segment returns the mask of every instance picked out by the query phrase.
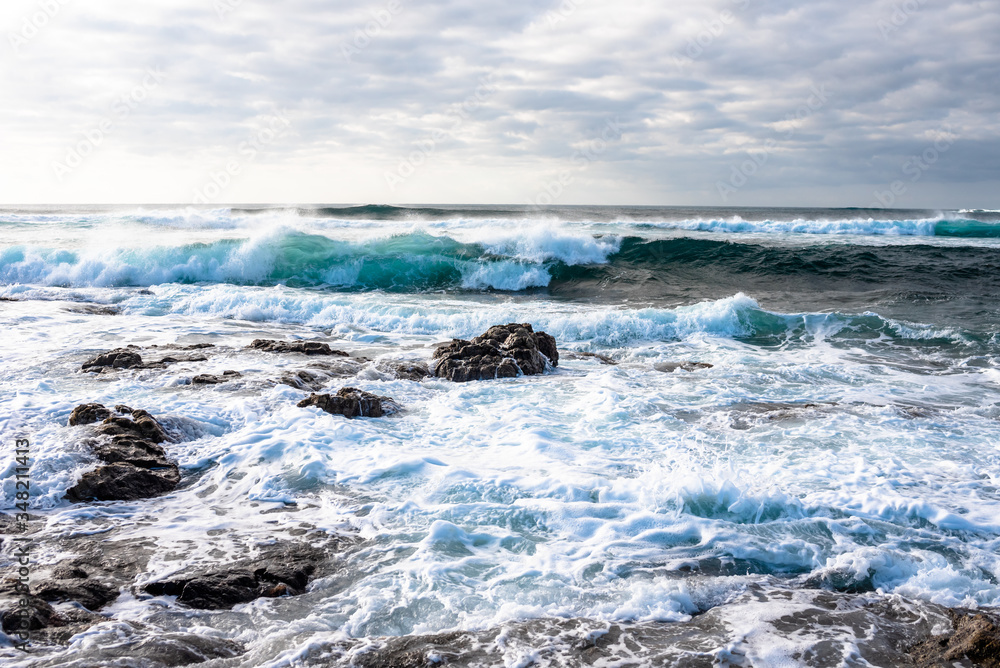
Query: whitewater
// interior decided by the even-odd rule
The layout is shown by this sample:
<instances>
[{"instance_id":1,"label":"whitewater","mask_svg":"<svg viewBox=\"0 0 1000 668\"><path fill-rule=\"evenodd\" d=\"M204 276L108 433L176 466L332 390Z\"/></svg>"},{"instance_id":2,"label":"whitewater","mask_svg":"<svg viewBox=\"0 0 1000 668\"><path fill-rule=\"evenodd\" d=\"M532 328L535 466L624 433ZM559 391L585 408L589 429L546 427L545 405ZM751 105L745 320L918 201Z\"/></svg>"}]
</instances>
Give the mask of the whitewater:
<instances>
[{"instance_id":1,"label":"whitewater","mask_svg":"<svg viewBox=\"0 0 1000 668\"><path fill-rule=\"evenodd\" d=\"M30 536L35 546L33 579L46 581L55 567L87 555L90 578L114 581L115 595L83 629L20 653L11 634L0 635L5 666L185 665L163 657L197 655L205 666L390 665L405 654L418 666L467 654L466 665L581 665L580 647L593 646L607 665L898 665L910 644L948 629L947 608L994 611L1000 603L1000 216L992 211L739 210L625 207L253 207L249 208L81 207L0 210L0 412L3 540L0 567L14 567L17 438L32 442ZM86 443L89 426L68 426L72 410L85 403L142 408L162 424L182 482L165 495L129 501L70 502L65 494L99 461ZM299 595L266 596L225 609L199 610L144 588L195 568L217 569L284 544L309 544L329 555ZM556 338L560 360L541 375L460 383L399 373L400 363L430 365L437 345L508 323L528 323ZM391 398L403 409L393 416L351 419L296 404L314 391L334 393L344 385ZM146 359L179 358L162 365L86 373L80 366L102 352L132 345ZM326 343L347 355L329 360L250 348L255 339ZM92 569L94 553L118 565L116 574ZM67 616L81 604L56 600L52 609Z\"/></svg>"}]
</instances>

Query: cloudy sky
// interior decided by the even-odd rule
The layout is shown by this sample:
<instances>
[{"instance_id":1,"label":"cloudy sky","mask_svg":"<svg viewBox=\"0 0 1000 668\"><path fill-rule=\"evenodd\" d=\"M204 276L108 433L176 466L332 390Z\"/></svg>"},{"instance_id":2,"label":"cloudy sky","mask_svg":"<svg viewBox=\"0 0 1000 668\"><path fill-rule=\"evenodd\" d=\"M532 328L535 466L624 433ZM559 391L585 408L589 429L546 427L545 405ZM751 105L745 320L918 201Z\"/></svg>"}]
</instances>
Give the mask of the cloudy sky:
<instances>
[{"instance_id":1,"label":"cloudy sky","mask_svg":"<svg viewBox=\"0 0 1000 668\"><path fill-rule=\"evenodd\" d=\"M1000 0L953 2L946 0L723 0L629 1L319 0L4 0L0 13L0 201L8 203L116 202L487 203L774 205L949 207L1000 207Z\"/></svg>"}]
</instances>

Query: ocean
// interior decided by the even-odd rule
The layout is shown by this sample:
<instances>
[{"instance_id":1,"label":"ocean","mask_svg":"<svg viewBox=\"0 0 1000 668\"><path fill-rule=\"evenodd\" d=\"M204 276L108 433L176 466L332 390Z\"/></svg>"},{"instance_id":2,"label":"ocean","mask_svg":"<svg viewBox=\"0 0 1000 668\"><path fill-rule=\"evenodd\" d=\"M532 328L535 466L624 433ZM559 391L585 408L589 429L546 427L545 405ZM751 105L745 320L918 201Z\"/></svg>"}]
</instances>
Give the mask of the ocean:
<instances>
[{"instance_id":1,"label":"ocean","mask_svg":"<svg viewBox=\"0 0 1000 668\"><path fill-rule=\"evenodd\" d=\"M93 619L59 640L39 629L26 656L5 633L0 658L9 666L179 665L195 656L206 666L435 665L897 665L920 638L949 631L947 609L995 610L1000 595L1000 212L979 210L741 209L663 207L371 206L341 207L29 207L0 209L0 417L3 506L8 520L0 567L16 567L14 535L31 537L33 581L50 581L54 566L73 562L116 592ZM181 482L168 494L127 501L70 502L66 492L100 462L88 441L93 425L68 426L73 407L88 403L144 409L163 425ZM399 363L431 366L435 346L509 323L525 323L556 338L560 361L540 375L460 383L399 373ZM266 596L223 609L199 609L147 586L198 570L215 573L286 545L310 546L325 553L298 595ZM344 385L391 398L402 410L386 417L351 419L296 405L312 392L334 393ZM132 345L146 361L171 353L178 361L92 373L80 367L96 354ZM21 534L11 529L18 501L16 438L30 442L30 520ZM254 339L323 342L348 354L331 360L249 348ZM67 619L81 605L52 595L53 610ZM225 382L192 382L205 373Z\"/></svg>"}]
</instances>

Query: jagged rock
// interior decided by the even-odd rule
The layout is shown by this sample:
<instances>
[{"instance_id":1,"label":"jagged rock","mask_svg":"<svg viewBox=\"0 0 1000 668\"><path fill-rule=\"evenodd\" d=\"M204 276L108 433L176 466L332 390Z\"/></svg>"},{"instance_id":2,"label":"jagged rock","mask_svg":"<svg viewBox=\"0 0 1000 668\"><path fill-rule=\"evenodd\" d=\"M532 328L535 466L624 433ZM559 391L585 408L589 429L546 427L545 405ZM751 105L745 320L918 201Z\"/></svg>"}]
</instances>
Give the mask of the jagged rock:
<instances>
[{"instance_id":1,"label":"jagged rock","mask_svg":"<svg viewBox=\"0 0 1000 668\"><path fill-rule=\"evenodd\" d=\"M312 341L289 342L261 339L256 339L250 344L249 348L270 352L281 353L302 353L308 355L345 356L350 356L346 352L329 348L329 344Z\"/></svg>"},{"instance_id":2,"label":"jagged rock","mask_svg":"<svg viewBox=\"0 0 1000 668\"><path fill-rule=\"evenodd\" d=\"M512 324L491 327L487 332L469 341L456 339L437 348L433 356L438 361L434 370L435 376L458 382L513 377L521 373L525 375L535 375L543 373L546 368L546 360L554 366L558 365L558 354L555 339L544 332L535 332L530 324Z\"/></svg>"},{"instance_id":3,"label":"jagged rock","mask_svg":"<svg viewBox=\"0 0 1000 668\"><path fill-rule=\"evenodd\" d=\"M324 395L312 394L306 399L298 403L298 407L316 406L329 413L343 415L348 418L365 417L379 417L399 411L399 406L390 398L373 394L349 387L344 387L339 390L336 395L322 394Z\"/></svg>"},{"instance_id":4,"label":"jagged rock","mask_svg":"<svg viewBox=\"0 0 1000 668\"><path fill-rule=\"evenodd\" d=\"M76 579L52 580L42 581L32 586L33 593L40 598L48 602L75 601L92 611L96 611L116 599L119 594L118 589L100 581L93 579L74 578Z\"/></svg>"},{"instance_id":5,"label":"jagged rock","mask_svg":"<svg viewBox=\"0 0 1000 668\"><path fill-rule=\"evenodd\" d=\"M226 370L221 375L203 374L192 377L192 384L202 384L211 385L224 383L233 380L242 376L240 373L233 370Z\"/></svg>"},{"instance_id":6,"label":"jagged rock","mask_svg":"<svg viewBox=\"0 0 1000 668\"><path fill-rule=\"evenodd\" d=\"M714 365L707 363L685 361L683 362L672 362L658 363L654 365L654 369L661 372L670 373L680 369L690 372L703 369L713 368Z\"/></svg>"},{"instance_id":7,"label":"jagged rock","mask_svg":"<svg viewBox=\"0 0 1000 668\"><path fill-rule=\"evenodd\" d=\"M962 611L951 611L954 632L949 635L928 638L910 649L910 653L916 666L920 668L936 668L940 666L965 665L962 660L969 660L975 667L986 668L1000 668L1000 630L997 619L983 614L967 614Z\"/></svg>"},{"instance_id":8,"label":"jagged rock","mask_svg":"<svg viewBox=\"0 0 1000 668\"><path fill-rule=\"evenodd\" d=\"M109 415L96 428L97 437L86 441L93 453L106 464L83 475L78 483L67 491L66 498L76 502L95 500L135 500L159 495L171 491L180 481L179 469L167 456L163 447L157 444L170 440L162 427L146 410L133 410L123 405L116 406L117 415L111 415L109 410L99 404L86 404L76 408L73 414L81 419L105 413ZM131 418L120 415L126 411L130 412Z\"/></svg>"},{"instance_id":9,"label":"jagged rock","mask_svg":"<svg viewBox=\"0 0 1000 668\"><path fill-rule=\"evenodd\" d=\"M112 501L117 500L132 501L161 495L173 490L180 481L179 471L175 466L155 470L142 468L131 463L122 462L103 466L83 474L79 482L67 491L66 498L75 502L96 501Z\"/></svg>"},{"instance_id":10,"label":"jagged rock","mask_svg":"<svg viewBox=\"0 0 1000 668\"><path fill-rule=\"evenodd\" d=\"M80 579L84 579L89 577L89 574L83 569L76 565L70 564L65 564L57 567L52 571L52 578L57 580Z\"/></svg>"},{"instance_id":11,"label":"jagged rock","mask_svg":"<svg viewBox=\"0 0 1000 668\"><path fill-rule=\"evenodd\" d=\"M54 609L45 601L37 596L20 594L17 598L10 599L0 611L0 625L5 633L12 635L15 633L40 630L55 625L60 625L64 623ZM22 599L27 602L28 606L22 606L18 604Z\"/></svg>"},{"instance_id":12,"label":"jagged rock","mask_svg":"<svg viewBox=\"0 0 1000 668\"><path fill-rule=\"evenodd\" d=\"M107 368L133 368L143 366L143 362L141 357L134 347L130 347L124 348L120 348L104 353L98 355L82 365L82 370L89 370Z\"/></svg>"},{"instance_id":13,"label":"jagged rock","mask_svg":"<svg viewBox=\"0 0 1000 668\"><path fill-rule=\"evenodd\" d=\"M259 558L240 562L220 571L194 571L162 581L147 584L142 589L147 593L157 596L176 596L178 602L199 609L225 609L263 597L272 597L301 594L325 557L325 552L306 545L293 544L274 547L264 551Z\"/></svg>"},{"instance_id":14,"label":"jagged rock","mask_svg":"<svg viewBox=\"0 0 1000 668\"><path fill-rule=\"evenodd\" d=\"M84 425L102 421L111 416L111 411L102 405L94 402L89 404L83 404L73 409L69 419L69 425L72 426Z\"/></svg>"}]
</instances>

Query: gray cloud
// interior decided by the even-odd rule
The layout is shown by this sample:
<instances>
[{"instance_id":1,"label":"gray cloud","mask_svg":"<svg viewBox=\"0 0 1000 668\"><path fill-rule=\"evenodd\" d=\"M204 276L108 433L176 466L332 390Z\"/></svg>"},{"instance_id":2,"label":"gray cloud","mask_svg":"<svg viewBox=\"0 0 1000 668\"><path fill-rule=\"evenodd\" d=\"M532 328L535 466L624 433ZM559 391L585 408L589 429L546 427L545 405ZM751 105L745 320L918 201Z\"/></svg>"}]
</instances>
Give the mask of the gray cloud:
<instances>
[{"instance_id":1,"label":"gray cloud","mask_svg":"<svg viewBox=\"0 0 1000 668\"><path fill-rule=\"evenodd\" d=\"M259 149L218 201L403 202L527 202L541 186L569 169L575 176L559 203L768 204L867 205L894 180L912 181L914 156L933 156L899 205L998 207L1000 174L1000 57L994 36L1000 32L1000 0L973 2L695 1L610 3L605 1L475 3L470 0L371 2L292 0L276 5L258 0L179 0L151 5L118 0L90 3L67 0L28 38L23 31L40 9L39 1L15 1L0 10L5 39L0 62L0 200L11 201L188 201L209 175L240 155L239 146L281 111L291 121L287 132ZM108 117L114 126L72 172L58 179L55 168ZM145 79L148 68L160 68L166 78L120 119L112 110ZM392 190L384 177L412 159L416 150L426 152L411 176ZM598 146L609 119L623 129L582 164L573 160L583 148ZM742 181L733 175L756 156L757 167Z\"/></svg>"}]
</instances>

